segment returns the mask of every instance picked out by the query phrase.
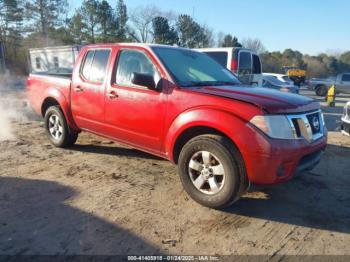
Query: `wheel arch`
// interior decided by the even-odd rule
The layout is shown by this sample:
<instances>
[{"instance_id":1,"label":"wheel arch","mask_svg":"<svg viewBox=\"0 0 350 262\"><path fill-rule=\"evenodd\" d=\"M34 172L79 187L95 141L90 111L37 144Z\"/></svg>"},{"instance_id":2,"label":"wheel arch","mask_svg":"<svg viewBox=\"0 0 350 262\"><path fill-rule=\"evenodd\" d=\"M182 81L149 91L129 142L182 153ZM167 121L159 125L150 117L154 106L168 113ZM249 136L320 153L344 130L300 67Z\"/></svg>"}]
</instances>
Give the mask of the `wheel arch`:
<instances>
[{"instance_id":1,"label":"wheel arch","mask_svg":"<svg viewBox=\"0 0 350 262\"><path fill-rule=\"evenodd\" d=\"M219 135L226 138L240 151L239 135L245 129L241 128L247 124L244 121L238 117L228 112L212 109L204 108L202 109L198 109L184 113L177 118L175 120L169 128L165 141L165 150L169 160L175 163L177 163L179 155L183 146L191 139L197 136L206 134L211 135Z\"/></svg>"},{"instance_id":2,"label":"wheel arch","mask_svg":"<svg viewBox=\"0 0 350 262\"><path fill-rule=\"evenodd\" d=\"M61 92L56 88L49 88L46 93L45 95L45 99L43 101L41 105L41 114L44 118L46 112L49 107L54 106L59 106L61 109L64 115L69 126L73 129L77 131L79 131L79 129L76 125L73 118L71 113L70 108L69 102L62 92Z\"/></svg>"}]
</instances>

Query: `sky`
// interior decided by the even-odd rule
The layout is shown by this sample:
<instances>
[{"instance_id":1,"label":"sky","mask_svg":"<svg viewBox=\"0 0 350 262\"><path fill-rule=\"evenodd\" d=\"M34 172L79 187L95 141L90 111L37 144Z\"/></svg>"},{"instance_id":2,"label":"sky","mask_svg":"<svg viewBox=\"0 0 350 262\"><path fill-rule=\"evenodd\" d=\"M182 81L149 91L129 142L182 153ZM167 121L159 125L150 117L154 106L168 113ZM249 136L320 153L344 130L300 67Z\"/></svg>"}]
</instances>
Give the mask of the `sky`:
<instances>
[{"instance_id":1,"label":"sky","mask_svg":"<svg viewBox=\"0 0 350 262\"><path fill-rule=\"evenodd\" d=\"M153 5L164 11L172 11L179 14L188 14L194 16L196 21L207 26L216 33L220 32L229 33L241 39L249 37L254 38L259 38L269 51L282 51L287 48L297 50L312 55L316 55L323 52L332 53L338 53L346 50L350 50L350 0L344 0L227 0L124 0L127 6L129 12L141 6ZM70 0L70 8L73 10L81 5L81 1ZM112 7L115 7L117 0L108 0Z\"/></svg>"}]
</instances>

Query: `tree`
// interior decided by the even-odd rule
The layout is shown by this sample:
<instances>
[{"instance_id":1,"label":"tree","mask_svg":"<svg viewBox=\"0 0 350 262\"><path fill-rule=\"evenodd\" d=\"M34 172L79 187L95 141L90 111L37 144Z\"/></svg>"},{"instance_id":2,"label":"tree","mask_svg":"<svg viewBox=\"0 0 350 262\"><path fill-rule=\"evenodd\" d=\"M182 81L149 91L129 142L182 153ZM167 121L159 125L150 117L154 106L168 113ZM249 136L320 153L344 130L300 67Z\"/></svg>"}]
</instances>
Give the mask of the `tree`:
<instances>
[{"instance_id":1,"label":"tree","mask_svg":"<svg viewBox=\"0 0 350 262\"><path fill-rule=\"evenodd\" d=\"M159 16L154 18L152 22L154 35L154 39L155 43L172 45L177 43L178 41L178 36L176 31L174 27L170 27L168 21L168 19L164 17Z\"/></svg>"},{"instance_id":2,"label":"tree","mask_svg":"<svg viewBox=\"0 0 350 262\"><path fill-rule=\"evenodd\" d=\"M349 51L347 52L346 52L340 55L339 59L342 63L350 65L350 51Z\"/></svg>"},{"instance_id":3,"label":"tree","mask_svg":"<svg viewBox=\"0 0 350 262\"><path fill-rule=\"evenodd\" d=\"M123 0L118 0L116 11L117 29L117 35L119 40L124 40L128 37L126 37L127 29L127 23L128 19L127 12L127 8Z\"/></svg>"},{"instance_id":4,"label":"tree","mask_svg":"<svg viewBox=\"0 0 350 262\"><path fill-rule=\"evenodd\" d=\"M206 34L205 33L205 29L202 27L196 22L188 15L180 15L178 18L177 23L177 27L179 38L179 42L180 46L190 48L196 48L207 47L209 42L209 40Z\"/></svg>"},{"instance_id":5,"label":"tree","mask_svg":"<svg viewBox=\"0 0 350 262\"><path fill-rule=\"evenodd\" d=\"M258 38L246 38L242 40L242 46L246 48L250 49L258 53L259 54L263 53L267 50L266 49L262 43Z\"/></svg>"},{"instance_id":6,"label":"tree","mask_svg":"<svg viewBox=\"0 0 350 262\"><path fill-rule=\"evenodd\" d=\"M227 36L226 34L223 40L221 44L220 42L220 46L223 47L241 47L243 46L239 43L237 38L232 36L231 34L227 34Z\"/></svg>"},{"instance_id":7,"label":"tree","mask_svg":"<svg viewBox=\"0 0 350 262\"><path fill-rule=\"evenodd\" d=\"M23 3L19 0L0 0L0 40L4 45L7 52L6 53L5 58L7 66L12 69L15 64L18 57L18 51L21 46L22 39L23 19Z\"/></svg>"},{"instance_id":8,"label":"tree","mask_svg":"<svg viewBox=\"0 0 350 262\"><path fill-rule=\"evenodd\" d=\"M101 30L101 34L100 37L103 42L111 41L115 39L117 35L117 21L114 14L114 10L112 8L106 0L102 0L102 2L98 4L98 8L97 12L98 16L98 21L100 25Z\"/></svg>"},{"instance_id":9,"label":"tree","mask_svg":"<svg viewBox=\"0 0 350 262\"><path fill-rule=\"evenodd\" d=\"M29 25L31 30L40 32L46 39L48 42L48 29L57 26L61 24L60 16L64 11L65 6L66 7L66 0L26 0L26 4L25 7L27 19L29 20Z\"/></svg>"},{"instance_id":10,"label":"tree","mask_svg":"<svg viewBox=\"0 0 350 262\"><path fill-rule=\"evenodd\" d=\"M73 42L76 44L82 44L88 40L87 26L83 20L83 18L81 14L78 9L70 20L68 26L68 30L73 39Z\"/></svg>"},{"instance_id":11,"label":"tree","mask_svg":"<svg viewBox=\"0 0 350 262\"><path fill-rule=\"evenodd\" d=\"M79 12L81 14L82 22L86 26L88 34L89 42L94 43L95 43L96 39L96 35L98 30L99 16L98 10L99 2L96 0L84 0L82 4L81 8Z\"/></svg>"},{"instance_id":12,"label":"tree","mask_svg":"<svg viewBox=\"0 0 350 262\"><path fill-rule=\"evenodd\" d=\"M153 42L154 38L153 31L152 32L153 26L152 22L154 18L161 15L160 11L155 7L153 6L146 6L148 7L144 7L138 8L139 9L133 11L132 15L130 17L130 21L131 21L134 28L135 29L129 29L129 34L135 41L144 43Z\"/></svg>"}]
</instances>

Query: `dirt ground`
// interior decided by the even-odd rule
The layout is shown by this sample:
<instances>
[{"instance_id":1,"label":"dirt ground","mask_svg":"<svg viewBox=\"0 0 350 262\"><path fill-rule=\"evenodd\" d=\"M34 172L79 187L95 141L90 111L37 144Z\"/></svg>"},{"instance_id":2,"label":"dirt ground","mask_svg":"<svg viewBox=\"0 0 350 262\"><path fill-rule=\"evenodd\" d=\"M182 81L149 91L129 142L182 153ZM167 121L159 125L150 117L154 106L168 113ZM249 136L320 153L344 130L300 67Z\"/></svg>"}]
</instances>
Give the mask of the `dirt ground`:
<instances>
[{"instance_id":1,"label":"dirt ground","mask_svg":"<svg viewBox=\"0 0 350 262\"><path fill-rule=\"evenodd\" d=\"M295 254L350 254L350 137L342 136L336 129L337 124L333 118L338 112L326 114L327 121L334 121L329 137L329 144L320 165L311 172L306 172L286 184L272 187L254 188L232 207L221 211L212 210L201 206L190 199L182 188L175 166L166 161L88 134L82 134L74 148L64 150L55 148L49 143L45 135L42 122L19 118L11 123L15 139L0 141L0 254L100 254L183 254L196 255L261 254L269 256Z\"/></svg>"}]
</instances>

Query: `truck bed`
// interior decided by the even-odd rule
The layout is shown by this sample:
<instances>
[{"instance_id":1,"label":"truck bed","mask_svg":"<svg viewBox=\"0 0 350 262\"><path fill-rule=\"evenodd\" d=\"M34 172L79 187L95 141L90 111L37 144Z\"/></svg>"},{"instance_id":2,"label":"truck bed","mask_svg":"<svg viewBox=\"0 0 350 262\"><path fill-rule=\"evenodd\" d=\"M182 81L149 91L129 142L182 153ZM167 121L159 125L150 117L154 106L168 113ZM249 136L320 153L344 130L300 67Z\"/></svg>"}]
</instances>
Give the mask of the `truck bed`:
<instances>
[{"instance_id":1,"label":"truck bed","mask_svg":"<svg viewBox=\"0 0 350 262\"><path fill-rule=\"evenodd\" d=\"M70 96L71 76L59 74L60 75L54 74L33 73L35 74L30 74L27 83L27 95L35 112L41 115L42 113L41 111L44 100L50 97L54 98L59 97L63 97L65 101L69 101Z\"/></svg>"}]
</instances>

